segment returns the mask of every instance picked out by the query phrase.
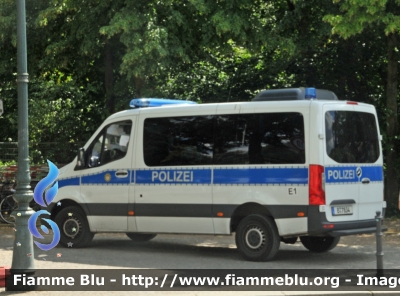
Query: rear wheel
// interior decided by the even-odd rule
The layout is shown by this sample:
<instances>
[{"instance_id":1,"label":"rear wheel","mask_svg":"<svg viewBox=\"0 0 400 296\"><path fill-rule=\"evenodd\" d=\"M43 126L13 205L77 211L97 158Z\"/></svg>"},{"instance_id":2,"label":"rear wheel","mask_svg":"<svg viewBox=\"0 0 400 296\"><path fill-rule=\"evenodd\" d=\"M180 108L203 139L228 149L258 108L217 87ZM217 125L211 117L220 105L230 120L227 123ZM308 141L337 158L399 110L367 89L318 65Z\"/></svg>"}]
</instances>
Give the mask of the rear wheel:
<instances>
[{"instance_id":1,"label":"rear wheel","mask_svg":"<svg viewBox=\"0 0 400 296\"><path fill-rule=\"evenodd\" d=\"M138 233L126 233L127 236L132 240L136 242L146 242L156 237L157 234Z\"/></svg>"},{"instance_id":2,"label":"rear wheel","mask_svg":"<svg viewBox=\"0 0 400 296\"><path fill-rule=\"evenodd\" d=\"M15 223L15 218L11 215L14 210L18 208L18 204L17 202L12 195L10 195L6 197L0 202L0 219L1 221L6 223L11 224Z\"/></svg>"},{"instance_id":3,"label":"rear wheel","mask_svg":"<svg viewBox=\"0 0 400 296\"><path fill-rule=\"evenodd\" d=\"M340 240L340 237L334 237L326 236L322 237L310 236L301 236L300 239L304 247L308 249L309 251L319 253L326 252L332 250L337 245Z\"/></svg>"},{"instance_id":4,"label":"rear wheel","mask_svg":"<svg viewBox=\"0 0 400 296\"><path fill-rule=\"evenodd\" d=\"M241 220L236 230L236 244L239 251L244 258L250 261L267 261L273 259L279 249L280 239L276 226L272 219L261 215L254 214L246 217Z\"/></svg>"},{"instance_id":5,"label":"rear wheel","mask_svg":"<svg viewBox=\"0 0 400 296\"><path fill-rule=\"evenodd\" d=\"M92 240L94 235L90 230L86 216L80 208L76 206L71 206L63 209L58 213L55 219L60 231L60 244L65 247L77 247L79 248L87 246Z\"/></svg>"}]
</instances>

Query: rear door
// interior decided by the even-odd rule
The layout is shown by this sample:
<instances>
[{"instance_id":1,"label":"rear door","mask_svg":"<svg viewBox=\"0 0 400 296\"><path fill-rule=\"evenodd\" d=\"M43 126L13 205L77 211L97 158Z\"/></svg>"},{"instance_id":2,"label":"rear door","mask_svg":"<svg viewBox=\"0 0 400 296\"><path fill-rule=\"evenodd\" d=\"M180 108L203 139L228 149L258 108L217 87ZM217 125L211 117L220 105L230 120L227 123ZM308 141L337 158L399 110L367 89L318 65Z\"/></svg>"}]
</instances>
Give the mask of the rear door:
<instances>
[{"instance_id":1,"label":"rear door","mask_svg":"<svg viewBox=\"0 0 400 296\"><path fill-rule=\"evenodd\" d=\"M326 211L327 220L333 222L374 219L377 210L382 211L383 189L383 183L382 156L379 138L379 132L375 110L372 106L362 104L358 105L342 104L327 104L323 106L325 130L325 150L324 154L326 203L328 207Z\"/></svg>"}]
</instances>

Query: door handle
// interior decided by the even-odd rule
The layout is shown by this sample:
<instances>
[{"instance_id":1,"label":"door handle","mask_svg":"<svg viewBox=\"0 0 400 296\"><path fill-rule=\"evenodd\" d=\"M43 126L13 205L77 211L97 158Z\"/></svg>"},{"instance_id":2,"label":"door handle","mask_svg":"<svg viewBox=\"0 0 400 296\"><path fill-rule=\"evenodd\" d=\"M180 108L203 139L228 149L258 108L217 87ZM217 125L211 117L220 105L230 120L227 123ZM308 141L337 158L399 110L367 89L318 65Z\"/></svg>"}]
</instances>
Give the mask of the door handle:
<instances>
[{"instance_id":1,"label":"door handle","mask_svg":"<svg viewBox=\"0 0 400 296\"><path fill-rule=\"evenodd\" d=\"M119 178L124 178L128 176L128 171L124 170L120 170L115 172L115 176Z\"/></svg>"},{"instance_id":2,"label":"door handle","mask_svg":"<svg viewBox=\"0 0 400 296\"><path fill-rule=\"evenodd\" d=\"M362 184L369 184L370 183L370 179L368 178L364 178L361 180Z\"/></svg>"}]
</instances>

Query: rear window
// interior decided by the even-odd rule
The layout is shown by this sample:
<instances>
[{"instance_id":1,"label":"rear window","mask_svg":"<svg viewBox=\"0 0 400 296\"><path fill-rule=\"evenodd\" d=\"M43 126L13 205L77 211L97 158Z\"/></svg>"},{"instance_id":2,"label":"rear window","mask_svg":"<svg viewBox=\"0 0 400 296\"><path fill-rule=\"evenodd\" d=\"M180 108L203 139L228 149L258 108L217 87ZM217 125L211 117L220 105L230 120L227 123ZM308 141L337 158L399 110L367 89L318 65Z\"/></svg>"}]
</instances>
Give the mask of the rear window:
<instances>
[{"instance_id":1,"label":"rear window","mask_svg":"<svg viewBox=\"0 0 400 296\"><path fill-rule=\"evenodd\" d=\"M326 147L328 156L332 159L339 163L375 163L380 156L377 127L374 114L362 112L346 111L328 111L325 115Z\"/></svg>"}]
</instances>

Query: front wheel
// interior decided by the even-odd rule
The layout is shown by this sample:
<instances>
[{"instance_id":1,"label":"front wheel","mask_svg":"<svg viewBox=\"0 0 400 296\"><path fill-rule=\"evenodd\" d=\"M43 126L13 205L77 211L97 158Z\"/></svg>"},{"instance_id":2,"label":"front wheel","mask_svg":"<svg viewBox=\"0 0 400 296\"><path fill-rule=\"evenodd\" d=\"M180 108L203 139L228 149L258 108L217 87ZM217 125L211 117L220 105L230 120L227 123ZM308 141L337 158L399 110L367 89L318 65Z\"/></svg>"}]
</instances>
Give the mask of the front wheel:
<instances>
[{"instance_id":1,"label":"front wheel","mask_svg":"<svg viewBox=\"0 0 400 296\"><path fill-rule=\"evenodd\" d=\"M8 224L12 224L15 223L15 218L11 215L14 210L18 208L18 204L17 202L12 195L10 195L1 200L0 205L0 220Z\"/></svg>"},{"instance_id":2,"label":"front wheel","mask_svg":"<svg viewBox=\"0 0 400 296\"><path fill-rule=\"evenodd\" d=\"M76 247L78 248L85 247L92 241L94 234L90 230L86 216L80 208L76 206L71 206L63 209L59 212L55 218L55 221L59 228L60 232L60 244L65 247Z\"/></svg>"},{"instance_id":3,"label":"front wheel","mask_svg":"<svg viewBox=\"0 0 400 296\"><path fill-rule=\"evenodd\" d=\"M340 237L334 237L326 236L322 237L312 236L301 236L300 238L301 242L305 248L312 252L320 253L329 251L333 249L338 243L340 239Z\"/></svg>"},{"instance_id":4,"label":"front wheel","mask_svg":"<svg viewBox=\"0 0 400 296\"><path fill-rule=\"evenodd\" d=\"M241 220L236 230L236 244L239 251L244 258L250 261L267 261L273 259L279 250L280 240L279 234L275 224L271 218L260 215L254 214L246 217Z\"/></svg>"},{"instance_id":5,"label":"front wheel","mask_svg":"<svg viewBox=\"0 0 400 296\"><path fill-rule=\"evenodd\" d=\"M126 233L127 236L132 240L136 242L146 242L156 237L157 234L138 233Z\"/></svg>"}]
</instances>

